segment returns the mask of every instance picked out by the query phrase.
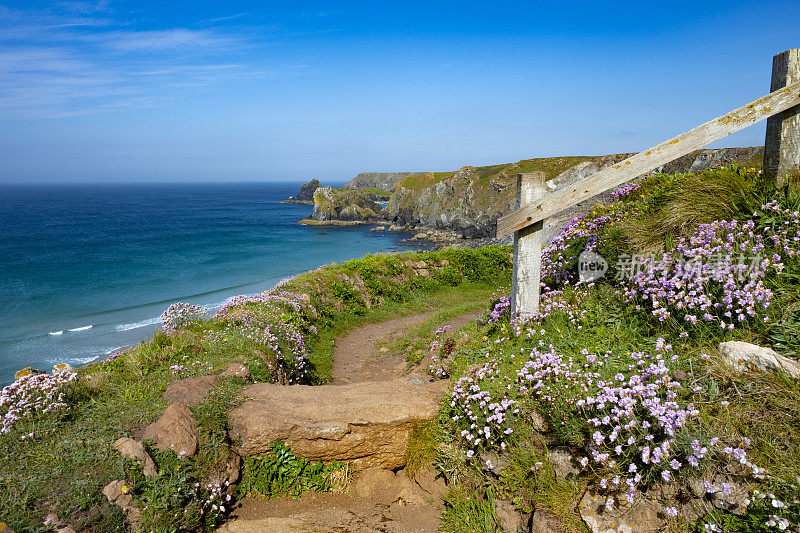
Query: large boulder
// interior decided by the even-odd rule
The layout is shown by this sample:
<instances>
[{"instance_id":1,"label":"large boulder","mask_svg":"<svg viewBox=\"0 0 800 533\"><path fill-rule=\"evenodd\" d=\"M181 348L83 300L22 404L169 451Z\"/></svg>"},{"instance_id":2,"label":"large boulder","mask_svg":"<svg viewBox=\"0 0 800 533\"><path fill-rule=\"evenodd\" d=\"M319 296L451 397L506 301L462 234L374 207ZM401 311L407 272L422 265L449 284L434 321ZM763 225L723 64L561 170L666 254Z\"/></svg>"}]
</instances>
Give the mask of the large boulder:
<instances>
[{"instance_id":1,"label":"large boulder","mask_svg":"<svg viewBox=\"0 0 800 533\"><path fill-rule=\"evenodd\" d=\"M157 448L163 450L172 450L181 457L192 457L198 450L199 434L191 411L187 406L181 403L172 403L157 421L147 426L141 434L140 439L154 441Z\"/></svg>"},{"instance_id":2,"label":"large boulder","mask_svg":"<svg viewBox=\"0 0 800 533\"><path fill-rule=\"evenodd\" d=\"M796 379L800 379L800 363L779 354L771 349L740 341L721 342L718 349L721 356L734 370L741 371L749 370L768 371L783 371Z\"/></svg>"},{"instance_id":3,"label":"large boulder","mask_svg":"<svg viewBox=\"0 0 800 533\"><path fill-rule=\"evenodd\" d=\"M239 453L243 456L255 456L268 453L272 442L284 441L297 456L315 460L351 461L351 466L358 470L369 468L397 469L405 465L405 454L412 429L419 421L432 419L436 416L439 401L445 392L438 383L414 383L399 379L393 381L356 383L343 385L318 386L259 384L249 386L242 393L249 399L229 414L229 424L232 440L240 439Z\"/></svg>"},{"instance_id":4,"label":"large boulder","mask_svg":"<svg viewBox=\"0 0 800 533\"><path fill-rule=\"evenodd\" d=\"M144 475L149 477L157 475L158 471L154 461L147 452L141 443L129 437L123 437L114 442L113 446L123 457L135 460L142 467Z\"/></svg>"},{"instance_id":5,"label":"large boulder","mask_svg":"<svg viewBox=\"0 0 800 533\"><path fill-rule=\"evenodd\" d=\"M378 204L369 199L363 191L336 189L329 187L319 187L314 194L314 208L311 218L320 221L362 221L375 220L382 216L383 210Z\"/></svg>"},{"instance_id":6,"label":"large boulder","mask_svg":"<svg viewBox=\"0 0 800 533\"><path fill-rule=\"evenodd\" d=\"M192 378L187 378L170 382L161 398L168 402L172 402L181 403L189 407L193 407L201 402L219 380L221 376L215 375L205 375Z\"/></svg>"}]
</instances>

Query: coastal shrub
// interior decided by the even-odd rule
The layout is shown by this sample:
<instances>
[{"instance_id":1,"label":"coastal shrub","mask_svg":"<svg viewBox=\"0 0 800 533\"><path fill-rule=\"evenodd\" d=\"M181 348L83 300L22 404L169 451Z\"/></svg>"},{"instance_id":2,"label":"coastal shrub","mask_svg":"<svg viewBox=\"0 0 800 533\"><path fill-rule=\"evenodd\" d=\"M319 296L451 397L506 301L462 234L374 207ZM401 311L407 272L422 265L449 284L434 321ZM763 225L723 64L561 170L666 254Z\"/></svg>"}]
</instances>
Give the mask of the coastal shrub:
<instances>
[{"instance_id":1,"label":"coastal shrub","mask_svg":"<svg viewBox=\"0 0 800 533\"><path fill-rule=\"evenodd\" d=\"M296 457L289 447L282 442L271 443L271 452L261 457L249 457L245 459L243 476L238 488L239 496L256 495L266 498L285 495L298 496L305 492L326 492L331 490L333 486L331 480L333 473L345 470L345 464L338 462L333 462L327 465L320 461L313 462L303 458Z\"/></svg>"},{"instance_id":2,"label":"coastal shrub","mask_svg":"<svg viewBox=\"0 0 800 533\"><path fill-rule=\"evenodd\" d=\"M492 283L498 281L498 273L510 272L512 264L508 247L496 246L488 246L479 250L459 249L447 249L433 254L433 258L443 258L448 260L454 268L458 269L465 279L475 282L485 282Z\"/></svg>"},{"instance_id":3,"label":"coastal shrub","mask_svg":"<svg viewBox=\"0 0 800 533\"><path fill-rule=\"evenodd\" d=\"M341 281L333 281L330 285L330 289L333 297L342 302L346 311L356 315L360 315L365 313L366 309L364 302L352 286Z\"/></svg>"},{"instance_id":4,"label":"coastal shrub","mask_svg":"<svg viewBox=\"0 0 800 533\"><path fill-rule=\"evenodd\" d=\"M443 285L452 286L456 286L463 281L464 277L457 267L453 265L448 265L434 272L433 277L434 280Z\"/></svg>"}]
</instances>

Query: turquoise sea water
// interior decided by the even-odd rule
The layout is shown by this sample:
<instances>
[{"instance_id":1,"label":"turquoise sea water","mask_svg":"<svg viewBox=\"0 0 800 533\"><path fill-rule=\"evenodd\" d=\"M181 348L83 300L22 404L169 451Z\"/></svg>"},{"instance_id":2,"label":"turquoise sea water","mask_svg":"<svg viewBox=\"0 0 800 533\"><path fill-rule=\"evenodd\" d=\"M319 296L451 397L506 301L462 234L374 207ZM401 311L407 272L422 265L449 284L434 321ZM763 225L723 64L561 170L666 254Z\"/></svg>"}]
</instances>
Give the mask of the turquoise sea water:
<instances>
[{"instance_id":1,"label":"turquoise sea water","mask_svg":"<svg viewBox=\"0 0 800 533\"><path fill-rule=\"evenodd\" d=\"M41 185L0 187L0 386L12 382L14 371L28 365L48 371L57 362L82 364L148 338L159 325L158 316L176 300L216 308L232 295L259 292L272 286L281 279L334 261L339 262L371 253L404 250L399 241L407 235L384 232L369 232L369 227L308 227L295 223L312 212L310 206L279 203L300 188L298 183L230 184Z\"/></svg>"}]
</instances>

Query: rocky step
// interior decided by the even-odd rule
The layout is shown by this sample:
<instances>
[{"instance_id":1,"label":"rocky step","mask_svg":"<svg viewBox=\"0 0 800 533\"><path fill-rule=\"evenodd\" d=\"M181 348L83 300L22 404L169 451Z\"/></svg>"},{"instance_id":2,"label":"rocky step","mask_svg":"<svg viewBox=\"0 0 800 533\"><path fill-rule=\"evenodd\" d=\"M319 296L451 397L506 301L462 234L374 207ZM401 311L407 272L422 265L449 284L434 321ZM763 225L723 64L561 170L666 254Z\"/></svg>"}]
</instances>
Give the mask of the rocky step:
<instances>
[{"instance_id":1,"label":"rocky step","mask_svg":"<svg viewBox=\"0 0 800 533\"><path fill-rule=\"evenodd\" d=\"M296 385L254 384L242 391L247 401L229 413L229 427L232 440L240 442L238 453L243 456L258 456L270 452L270 444L283 440L297 456L313 460L334 461L348 461L355 470L371 468L397 469L404 466L406 450L413 427L420 421L434 419L444 393L443 384L415 375L405 378L379 382L364 382L341 385L313 386Z\"/></svg>"}]
</instances>

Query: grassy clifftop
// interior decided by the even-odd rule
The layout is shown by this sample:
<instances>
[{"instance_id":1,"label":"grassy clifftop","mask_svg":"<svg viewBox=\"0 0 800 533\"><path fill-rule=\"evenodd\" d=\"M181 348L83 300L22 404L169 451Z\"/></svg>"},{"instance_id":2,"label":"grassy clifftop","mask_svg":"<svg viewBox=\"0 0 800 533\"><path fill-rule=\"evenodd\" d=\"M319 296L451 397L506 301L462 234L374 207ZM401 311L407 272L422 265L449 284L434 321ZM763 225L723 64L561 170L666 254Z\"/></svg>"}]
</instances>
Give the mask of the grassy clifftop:
<instances>
[{"instance_id":1,"label":"grassy clifftop","mask_svg":"<svg viewBox=\"0 0 800 533\"><path fill-rule=\"evenodd\" d=\"M581 162L594 162L605 156L562 156L564 157L540 158L528 159L513 163L474 167L474 178L478 184L488 187L494 178L502 180L512 175L519 173L538 171L545 171L547 180L552 179ZM423 174L409 176L399 182L397 186L418 192L433 186L442 181L454 177L458 171L448 172L430 172Z\"/></svg>"}]
</instances>

